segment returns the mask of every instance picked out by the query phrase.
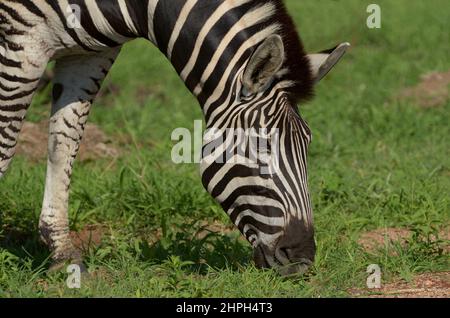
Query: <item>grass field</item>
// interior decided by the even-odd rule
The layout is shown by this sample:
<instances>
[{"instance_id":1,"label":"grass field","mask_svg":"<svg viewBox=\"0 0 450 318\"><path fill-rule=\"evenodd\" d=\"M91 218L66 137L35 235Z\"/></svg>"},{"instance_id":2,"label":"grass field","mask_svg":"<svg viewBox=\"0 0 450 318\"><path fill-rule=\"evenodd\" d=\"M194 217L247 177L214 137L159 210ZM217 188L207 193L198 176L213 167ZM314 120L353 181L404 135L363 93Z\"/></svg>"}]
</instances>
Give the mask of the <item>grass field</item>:
<instances>
[{"instance_id":1,"label":"grass field","mask_svg":"<svg viewBox=\"0 0 450 318\"><path fill-rule=\"evenodd\" d=\"M288 5L308 51L318 51L348 40L353 46L348 55L317 89L317 98L299 108L312 129L314 138L309 155L310 188L314 206L318 250L315 265L310 274L297 280L284 280L274 272L256 270L252 264L250 247L232 227L227 217L202 188L197 165L174 165L171 160L171 132L178 127L193 128L193 121L202 117L199 107L164 57L148 43L138 40L127 45L106 81L101 96L93 108L90 122L101 128L121 153L120 157L77 162L74 173L70 207L71 231L82 232L88 225L102 235L102 242L87 251L86 260L91 276L83 281L81 290L70 290L65 286L66 273L48 273L48 252L38 241L37 225L44 189L45 160L31 160L23 155L18 155L8 173L0 182L0 297L47 297L51 296L86 297L343 297L350 296L349 289L365 288L368 264L380 264L384 283L401 279L409 281L418 273L450 271L447 241L443 240L450 221L450 100L433 107L423 107L414 99L397 98L404 88L416 86L424 73L450 71L450 13L447 0L417 1L376 1L382 8L382 29L372 31L366 27L366 6L374 1L348 0L344 1L288 0ZM413 231L406 244L386 244L375 250L364 249L357 241L363 233L379 228L401 228ZM30 122L40 122L49 116L50 86L36 98L28 117Z\"/></svg>"}]
</instances>

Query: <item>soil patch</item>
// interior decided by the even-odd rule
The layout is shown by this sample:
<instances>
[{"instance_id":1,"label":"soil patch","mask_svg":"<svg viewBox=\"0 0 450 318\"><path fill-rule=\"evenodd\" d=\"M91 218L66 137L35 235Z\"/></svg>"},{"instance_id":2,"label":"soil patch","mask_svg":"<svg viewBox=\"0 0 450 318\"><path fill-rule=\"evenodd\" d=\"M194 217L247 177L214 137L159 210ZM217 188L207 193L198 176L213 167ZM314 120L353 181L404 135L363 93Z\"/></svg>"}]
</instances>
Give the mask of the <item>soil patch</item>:
<instances>
[{"instance_id":1,"label":"soil patch","mask_svg":"<svg viewBox=\"0 0 450 318\"><path fill-rule=\"evenodd\" d=\"M379 249L383 248L386 244L391 245L398 242L402 245L406 245L407 241L410 237L412 233L409 229L395 228L385 228L383 229L378 229L364 233L359 237L358 244L365 250L369 252L374 252Z\"/></svg>"},{"instance_id":2,"label":"soil patch","mask_svg":"<svg viewBox=\"0 0 450 318\"><path fill-rule=\"evenodd\" d=\"M88 253L89 249L98 247L102 242L103 238L107 232L105 228L97 225L87 225L81 230L77 232L73 231L70 232L70 237L75 247L80 250L84 253Z\"/></svg>"},{"instance_id":3,"label":"soil patch","mask_svg":"<svg viewBox=\"0 0 450 318\"><path fill-rule=\"evenodd\" d=\"M411 233L409 230L400 228L388 228L384 229L378 229L362 234L358 242L365 250L372 251L376 249L385 245L385 243L399 242L406 243L406 240L410 237Z\"/></svg>"},{"instance_id":4,"label":"soil patch","mask_svg":"<svg viewBox=\"0 0 450 318\"><path fill-rule=\"evenodd\" d=\"M440 273L426 273L417 275L409 282L402 280L390 283L384 284L381 289L373 290L365 289L367 290L351 290L350 293L355 297L382 298L448 298L450 295L450 272L444 272Z\"/></svg>"},{"instance_id":5,"label":"soil patch","mask_svg":"<svg viewBox=\"0 0 450 318\"><path fill-rule=\"evenodd\" d=\"M365 251L370 252L375 252L380 249L384 248L386 245L391 246L398 243L402 246L406 247L409 239L413 236L413 231L403 228L383 228L381 229L377 229L362 234L359 239L358 243ZM450 241L450 228L446 228L440 231L438 238L432 237L431 240L437 240L435 239ZM450 246L448 245L443 247L446 252L450 252Z\"/></svg>"},{"instance_id":6,"label":"soil patch","mask_svg":"<svg viewBox=\"0 0 450 318\"><path fill-rule=\"evenodd\" d=\"M407 100L411 100L417 103L424 108L432 108L442 106L450 99L449 87L450 83L450 71L441 73L435 72L426 74L421 77L421 81L418 85L404 89L399 95L400 99Z\"/></svg>"},{"instance_id":7,"label":"soil patch","mask_svg":"<svg viewBox=\"0 0 450 318\"><path fill-rule=\"evenodd\" d=\"M17 149L17 153L24 156L31 161L38 161L45 160L47 156L48 130L48 121L44 121L39 123L35 123L25 122L19 137ZM120 156L120 152L118 148L113 145L110 138L97 126L93 124L87 124L85 130L84 136L80 146L79 156L77 160L85 161L98 159L99 158L116 158Z\"/></svg>"},{"instance_id":8,"label":"soil patch","mask_svg":"<svg viewBox=\"0 0 450 318\"><path fill-rule=\"evenodd\" d=\"M358 289L350 290L350 294L355 297L386 298L446 298L450 296L450 272L443 272L441 273L426 273L417 275L410 281L400 280L382 284L382 289ZM403 228L385 228L378 229L364 233L359 237L358 244L368 252L375 252L386 247L395 244L399 244L406 248L409 240L413 236L413 231ZM450 241L450 227L445 227L439 233L438 238L431 236L431 240L438 240ZM443 245L445 254L450 252L450 245ZM393 248L389 253L396 254Z\"/></svg>"}]
</instances>

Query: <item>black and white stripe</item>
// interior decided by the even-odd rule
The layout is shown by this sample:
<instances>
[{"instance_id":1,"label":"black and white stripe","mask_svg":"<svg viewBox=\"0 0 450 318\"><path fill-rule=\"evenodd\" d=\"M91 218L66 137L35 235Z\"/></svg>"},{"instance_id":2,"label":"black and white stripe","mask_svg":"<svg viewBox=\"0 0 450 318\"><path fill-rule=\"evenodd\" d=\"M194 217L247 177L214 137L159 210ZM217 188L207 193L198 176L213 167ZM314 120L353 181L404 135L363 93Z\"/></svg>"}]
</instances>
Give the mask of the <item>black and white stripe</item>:
<instances>
[{"instance_id":1,"label":"black and white stripe","mask_svg":"<svg viewBox=\"0 0 450 318\"><path fill-rule=\"evenodd\" d=\"M280 0L3 0L0 4L0 176L5 172L14 153L17 137L35 89L48 61L55 58L57 62L49 145L49 158L46 189L40 224L41 236L53 250L55 261L80 257L73 249L68 236L67 216L68 192L73 162L77 152L91 103L123 44L134 38L143 37L153 42L170 60L189 90L197 97L204 113L208 128L216 128L227 150L236 148L235 140L224 133L230 128L255 128L276 129L279 133L279 172L266 175L261 174L258 162L214 162L225 153L218 151L204 156L201 166L202 180L205 187L223 207L236 225L255 248L255 259L258 265L271 267L296 262L306 264L314 259L314 246L312 212L307 185L306 155L311 136L309 128L297 111L296 103L311 97L315 78L329 70L343 53L330 65L325 65L330 54L306 55L291 20ZM73 7L80 9L79 29L70 24ZM205 141L205 147L213 140Z\"/></svg>"}]
</instances>

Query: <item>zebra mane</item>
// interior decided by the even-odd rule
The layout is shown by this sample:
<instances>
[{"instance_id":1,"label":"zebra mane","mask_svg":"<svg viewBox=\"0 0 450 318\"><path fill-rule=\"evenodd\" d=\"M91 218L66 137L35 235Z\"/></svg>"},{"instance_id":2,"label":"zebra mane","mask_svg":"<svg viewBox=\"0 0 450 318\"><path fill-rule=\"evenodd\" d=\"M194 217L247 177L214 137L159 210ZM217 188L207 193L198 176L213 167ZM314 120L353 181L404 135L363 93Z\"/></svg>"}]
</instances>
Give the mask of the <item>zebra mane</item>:
<instances>
[{"instance_id":1,"label":"zebra mane","mask_svg":"<svg viewBox=\"0 0 450 318\"><path fill-rule=\"evenodd\" d=\"M284 67L290 70L281 78L295 83L288 90L292 105L311 99L314 95L314 82L309 60L305 51L303 45L292 18L289 14L283 1L281 0L270 0L276 7L276 12L274 16L275 22L279 24L280 28L278 34L282 37L285 49L285 60Z\"/></svg>"}]
</instances>

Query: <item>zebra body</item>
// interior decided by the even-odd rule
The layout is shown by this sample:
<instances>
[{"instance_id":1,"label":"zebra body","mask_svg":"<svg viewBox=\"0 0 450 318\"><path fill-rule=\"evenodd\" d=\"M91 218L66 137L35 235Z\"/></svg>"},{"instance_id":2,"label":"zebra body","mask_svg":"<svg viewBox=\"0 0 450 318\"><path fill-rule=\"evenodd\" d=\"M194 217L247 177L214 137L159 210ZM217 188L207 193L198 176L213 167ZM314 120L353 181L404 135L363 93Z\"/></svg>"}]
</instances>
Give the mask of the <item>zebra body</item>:
<instances>
[{"instance_id":1,"label":"zebra body","mask_svg":"<svg viewBox=\"0 0 450 318\"><path fill-rule=\"evenodd\" d=\"M71 174L91 105L103 81L118 55L123 44L135 38L146 38L156 45L169 59L189 90L196 96L202 108L208 128L216 128L227 147L235 147L234 141L224 135L227 128L275 128L280 131L280 168L278 172L262 176L256 164L217 162L217 153L204 156L200 166L204 187L214 196L255 249L255 262L262 267L286 267L283 273L303 272L313 261L315 250L311 204L307 186L306 155L311 136L308 127L297 111L296 102L312 97L314 82L322 77L335 65L348 45L342 45L333 51L315 55L306 55L290 18L280 0L10 0L3 0L0 4L0 177L4 174L14 154L17 138L37 84L49 60L56 60L48 149L49 153L44 200L39 225L41 237L51 249L54 261L58 264L67 260L81 261L81 255L74 249L69 237L67 209ZM205 141L206 148L217 136Z\"/></svg>"}]
</instances>

